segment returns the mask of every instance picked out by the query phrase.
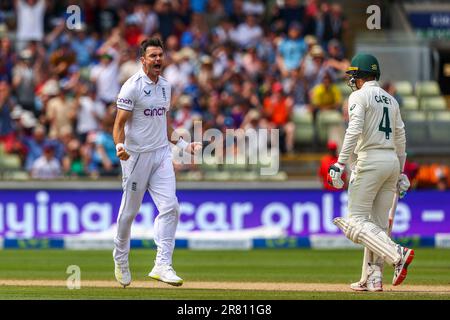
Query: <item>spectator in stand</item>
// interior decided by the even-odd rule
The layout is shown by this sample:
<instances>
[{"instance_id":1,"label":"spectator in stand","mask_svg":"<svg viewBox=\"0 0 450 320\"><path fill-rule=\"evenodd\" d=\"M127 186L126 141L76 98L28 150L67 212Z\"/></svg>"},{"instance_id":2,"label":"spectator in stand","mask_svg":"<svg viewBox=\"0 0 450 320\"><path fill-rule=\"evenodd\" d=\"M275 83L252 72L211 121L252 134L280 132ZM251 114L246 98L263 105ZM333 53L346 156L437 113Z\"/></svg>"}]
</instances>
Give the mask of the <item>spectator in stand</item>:
<instances>
[{"instance_id":1,"label":"spectator in stand","mask_svg":"<svg viewBox=\"0 0 450 320\"><path fill-rule=\"evenodd\" d=\"M243 10L244 14L249 15L251 14L256 15L260 17L264 15L265 9L265 4L260 0L245 0L243 4Z\"/></svg>"},{"instance_id":2,"label":"spectator in stand","mask_svg":"<svg viewBox=\"0 0 450 320\"><path fill-rule=\"evenodd\" d=\"M175 29L175 22L176 17L172 2L171 0L157 0L155 6L155 10L158 16L159 20L159 31L162 37L162 40L165 41L170 35L174 33Z\"/></svg>"},{"instance_id":3,"label":"spectator in stand","mask_svg":"<svg viewBox=\"0 0 450 320\"><path fill-rule=\"evenodd\" d=\"M256 48L252 47L249 47L243 55L241 61L243 69L250 78L251 79L256 81L261 75L261 74L264 70L263 69L263 63L257 54Z\"/></svg>"},{"instance_id":4,"label":"spectator in stand","mask_svg":"<svg viewBox=\"0 0 450 320\"><path fill-rule=\"evenodd\" d=\"M229 17L224 17L219 21L218 25L213 28L212 31L212 36L214 40L215 43L219 43L222 44L231 41L231 36L235 31L234 32L235 27L232 21Z\"/></svg>"},{"instance_id":5,"label":"spectator in stand","mask_svg":"<svg viewBox=\"0 0 450 320\"><path fill-rule=\"evenodd\" d=\"M310 112L310 109L308 93L308 85L303 74L302 74L298 68L291 71L288 77L283 78L283 86L284 90L287 94L293 98L293 113L298 115L305 113Z\"/></svg>"},{"instance_id":6,"label":"spectator in stand","mask_svg":"<svg viewBox=\"0 0 450 320\"><path fill-rule=\"evenodd\" d=\"M78 140L74 139L69 142L67 148L68 150L66 155L64 157L62 163L62 167L64 175L69 176L73 176L77 177L86 176L87 174L85 159L83 159L82 152L81 144Z\"/></svg>"},{"instance_id":7,"label":"spectator in stand","mask_svg":"<svg viewBox=\"0 0 450 320\"><path fill-rule=\"evenodd\" d=\"M333 79L329 73L326 73L323 78L321 83L312 88L311 93L311 101L312 111L314 115L314 118L316 118L316 114L321 110L341 110L342 100L342 96L340 91L338 87L333 83Z\"/></svg>"},{"instance_id":8,"label":"spectator in stand","mask_svg":"<svg viewBox=\"0 0 450 320\"><path fill-rule=\"evenodd\" d=\"M210 29L219 24L219 23L226 15L225 9L221 0L209 0L208 3L207 9L207 13L204 15L206 24L208 28L209 29Z\"/></svg>"},{"instance_id":9,"label":"spectator in stand","mask_svg":"<svg viewBox=\"0 0 450 320\"><path fill-rule=\"evenodd\" d=\"M192 111L192 97L185 95L181 95L178 100L178 107L175 112L173 119L172 124L175 129L181 128L189 132L193 129L193 119L195 115Z\"/></svg>"},{"instance_id":10,"label":"spectator in stand","mask_svg":"<svg viewBox=\"0 0 450 320\"><path fill-rule=\"evenodd\" d=\"M289 153L293 151L294 145L294 140L295 126L291 119L293 104L292 98L285 96L283 92L282 83L276 82L272 85L271 94L264 99L263 105L265 117L270 121L272 128L276 128L280 130L281 151L285 153Z\"/></svg>"},{"instance_id":11,"label":"spectator in stand","mask_svg":"<svg viewBox=\"0 0 450 320\"><path fill-rule=\"evenodd\" d=\"M36 113L35 106L35 97L36 73L33 67L32 62L32 53L29 49L24 49L20 54L18 63L14 66L13 71L13 78L12 85L19 104L25 109Z\"/></svg>"},{"instance_id":12,"label":"spectator in stand","mask_svg":"<svg viewBox=\"0 0 450 320\"><path fill-rule=\"evenodd\" d=\"M96 133L95 142L95 149L92 156L92 160L96 170L100 175L107 176L114 176L120 174L120 161L116 154L115 144L112 136L113 120L111 117L104 117L101 123L100 130Z\"/></svg>"},{"instance_id":13,"label":"spectator in stand","mask_svg":"<svg viewBox=\"0 0 450 320\"><path fill-rule=\"evenodd\" d=\"M212 58L208 55L203 56L199 59L201 64L200 69L198 75L197 74L199 86L205 91L203 92L209 92L213 90L213 62Z\"/></svg>"},{"instance_id":14,"label":"spectator in stand","mask_svg":"<svg viewBox=\"0 0 450 320\"><path fill-rule=\"evenodd\" d=\"M123 55L122 56L123 63L120 65L119 72L119 83L122 85L129 78L136 73L141 69L141 64L138 57L138 49L135 47L130 47L125 50Z\"/></svg>"},{"instance_id":15,"label":"spectator in stand","mask_svg":"<svg viewBox=\"0 0 450 320\"><path fill-rule=\"evenodd\" d=\"M183 48L181 51L173 53L171 57L171 61L164 70L163 74L164 76L172 86L173 88L174 95L178 95L183 92L185 88L189 82L189 76L194 72L193 61L194 57L196 56L194 51L189 48Z\"/></svg>"},{"instance_id":16,"label":"spectator in stand","mask_svg":"<svg viewBox=\"0 0 450 320\"><path fill-rule=\"evenodd\" d=\"M310 34L315 36L320 44L324 47L326 47L328 42L332 37L331 31L330 10L329 5L326 3L319 4L317 0L312 0L307 7L306 12L305 30L305 34Z\"/></svg>"},{"instance_id":17,"label":"spectator in stand","mask_svg":"<svg viewBox=\"0 0 450 320\"><path fill-rule=\"evenodd\" d=\"M46 131L45 127L38 123L33 129L31 136L23 137L23 143L27 150L25 161L25 170L30 171L34 162L40 157L42 156L44 146L53 143L46 135Z\"/></svg>"},{"instance_id":18,"label":"spectator in stand","mask_svg":"<svg viewBox=\"0 0 450 320\"><path fill-rule=\"evenodd\" d=\"M139 1L135 7L135 11L134 12L139 20L139 24L143 27L142 31L145 36L149 37L158 29L159 25L159 20L158 16L154 10L153 6L154 4L153 2L145 1Z\"/></svg>"},{"instance_id":19,"label":"spectator in stand","mask_svg":"<svg viewBox=\"0 0 450 320\"><path fill-rule=\"evenodd\" d=\"M289 27L288 33L288 37L282 39L278 46L278 66L284 76L285 76L291 71L299 67L302 60L306 52L306 46L304 41L301 35L301 24L294 22Z\"/></svg>"},{"instance_id":20,"label":"spectator in stand","mask_svg":"<svg viewBox=\"0 0 450 320\"><path fill-rule=\"evenodd\" d=\"M119 91L119 69L117 53L103 53L100 57L100 64L94 67L91 72L91 81L95 82L97 90L96 94L97 98L107 105L114 101Z\"/></svg>"},{"instance_id":21,"label":"spectator in stand","mask_svg":"<svg viewBox=\"0 0 450 320\"><path fill-rule=\"evenodd\" d=\"M183 30L180 38L180 43L181 47L185 48L187 47L192 48L198 51L202 51L202 52L206 51L207 43L208 43L207 28L203 20L200 16L196 16L194 15L192 24L187 28Z\"/></svg>"},{"instance_id":22,"label":"spectator in stand","mask_svg":"<svg viewBox=\"0 0 450 320\"><path fill-rule=\"evenodd\" d=\"M345 79L346 75L345 73L350 65L349 60L345 58L342 51L342 47L340 43L337 39L333 39L329 41L327 49L328 49L328 59L325 61L325 65L329 67L337 74L339 79Z\"/></svg>"},{"instance_id":23,"label":"spectator in stand","mask_svg":"<svg viewBox=\"0 0 450 320\"><path fill-rule=\"evenodd\" d=\"M303 5L301 4L299 0L284 0L284 6L280 7L278 5L275 9L275 13L273 21L276 25L277 21L281 23L281 31L286 32L288 31L288 27L294 22L300 23L304 21L304 17L305 9Z\"/></svg>"},{"instance_id":24,"label":"spectator in stand","mask_svg":"<svg viewBox=\"0 0 450 320\"><path fill-rule=\"evenodd\" d=\"M132 47L138 46L140 43L145 37L142 30L139 17L135 14L131 14L126 17L125 22L124 38L127 44Z\"/></svg>"},{"instance_id":25,"label":"spectator in stand","mask_svg":"<svg viewBox=\"0 0 450 320\"><path fill-rule=\"evenodd\" d=\"M348 23L347 19L343 13L342 6L338 3L333 3L335 4L331 4L330 15L331 32L330 37L338 40L341 41L343 40L343 36L346 31L348 28Z\"/></svg>"},{"instance_id":26,"label":"spectator in stand","mask_svg":"<svg viewBox=\"0 0 450 320\"><path fill-rule=\"evenodd\" d=\"M181 29L185 29L190 25L191 25L192 20L191 19L193 15L193 10L191 9L190 0L180 0L176 13L177 19L179 21Z\"/></svg>"},{"instance_id":27,"label":"spectator in stand","mask_svg":"<svg viewBox=\"0 0 450 320\"><path fill-rule=\"evenodd\" d=\"M55 88L56 96L50 99L45 107L45 122L49 127L49 137L52 139L56 139L61 133L61 128L68 126L72 127L73 123L76 118L75 107L74 101L68 99L67 94L68 93L65 88L56 83L56 80L53 80Z\"/></svg>"},{"instance_id":28,"label":"spectator in stand","mask_svg":"<svg viewBox=\"0 0 450 320\"><path fill-rule=\"evenodd\" d=\"M433 188L442 191L446 190L448 188L450 176L450 168L446 165L441 164L437 163L433 163L431 164L421 165L418 171L416 179L417 179L417 188Z\"/></svg>"},{"instance_id":29,"label":"spectator in stand","mask_svg":"<svg viewBox=\"0 0 450 320\"><path fill-rule=\"evenodd\" d=\"M19 51L25 48L28 41L42 41L44 37L44 20L46 5L46 0L14 0L17 14L17 43Z\"/></svg>"},{"instance_id":30,"label":"spectator in stand","mask_svg":"<svg viewBox=\"0 0 450 320\"><path fill-rule=\"evenodd\" d=\"M74 36L70 43L72 51L75 53L77 65L81 68L86 68L92 63L93 57L97 48L97 44L95 40L92 36L87 33L87 27L84 23L74 30Z\"/></svg>"},{"instance_id":31,"label":"spectator in stand","mask_svg":"<svg viewBox=\"0 0 450 320\"><path fill-rule=\"evenodd\" d=\"M4 37L0 36L0 73L5 81L6 79L10 84L12 80L12 75L13 69L15 62L15 54L13 50L11 41L8 36L4 35Z\"/></svg>"},{"instance_id":32,"label":"spectator in stand","mask_svg":"<svg viewBox=\"0 0 450 320\"><path fill-rule=\"evenodd\" d=\"M14 103L11 97L10 92L10 87L8 83L5 78L5 80L0 80L0 144L5 144L5 152L10 153L13 148L14 143L15 139L15 134L13 124L11 117L11 113L14 107Z\"/></svg>"},{"instance_id":33,"label":"spectator in stand","mask_svg":"<svg viewBox=\"0 0 450 320\"><path fill-rule=\"evenodd\" d=\"M331 165L337 162L338 156L337 150L337 146L336 142L329 140L327 146L328 154L322 157L320 161L320 167L319 165L318 175L322 183L324 190L333 191L340 191L340 189L337 189L328 183L328 170ZM344 188L346 188L347 182L345 171L342 176L342 180L345 182Z\"/></svg>"},{"instance_id":34,"label":"spectator in stand","mask_svg":"<svg viewBox=\"0 0 450 320\"><path fill-rule=\"evenodd\" d=\"M335 76L333 71L325 63L325 55L323 50L320 45L314 45L311 49L310 53L310 57L305 57L304 61L302 61L301 67L301 71L300 71L305 78L310 87L311 88L322 82L323 77L327 73L329 73L334 81Z\"/></svg>"},{"instance_id":35,"label":"spectator in stand","mask_svg":"<svg viewBox=\"0 0 450 320\"><path fill-rule=\"evenodd\" d=\"M80 83L77 89L77 93L75 99L75 112L77 116L77 125L76 132L81 142L83 143L86 141L87 135L90 132L96 131L98 129L98 125L102 118L105 114L106 109L103 103L97 100L95 94L95 89L93 86L86 83Z\"/></svg>"},{"instance_id":36,"label":"spectator in stand","mask_svg":"<svg viewBox=\"0 0 450 320\"><path fill-rule=\"evenodd\" d=\"M54 146L51 144L46 144L43 148L43 155L34 161L31 168L31 177L34 179L42 179L44 180L60 178L62 173L60 162L55 158L54 151Z\"/></svg>"},{"instance_id":37,"label":"spectator in stand","mask_svg":"<svg viewBox=\"0 0 450 320\"><path fill-rule=\"evenodd\" d=\"M230 16L229 16L234 25L239 25L239 24L244 22L246 18L246 16L243 10L243 0L233 0L231 12Z\"/></svg>"},{"instance_id":38,"label":"spectator in stand","mask_svg":"<svg viewBox=\"0 0 450 320\"><path fill-rule=\"evenodd\" d=\"M263 30L259 24L258 26L257 16L253 15L247 15L245 21L246 22L241 23L232 34L231 39L242 48L247 48L256 46L263 36Z\"/></svg>"},{"instance_id":39,"label":"spectator in stand","mask_svg":"<svg viewBox=\"0 0 450 320\"><path fill-rule=\"evenodd\" d=\"M193 12L196 13L204 14L206 11L208 0L190 0L190 5Z\"/></svg>"},{"instance_id":40,"label":"spectator in stand","mask_svg":"<svg viewBox=\"0 0 450 320\"><path fill-rule=\"evenodd\" d=\"M55 73L61 78L65 77L68 72L70 67L75 63L77 58L75 52L71 48L70 39L67 37L63 37L55 51L52 52L49 58L49 61L51 66L51 70Z\"/></svg>"},{"instance_id":41,"label":"spectator in stand","mask_svg":"<svg viewBox=\"0 0 450 320\"><path fill-rule=\"evenodd\" d=\"M117 27L120 21L120 17L117 9L112 7L111 1L99 0L101 1L95 1L95 5L93 7L93 13L94 17L93 21L95 28L100 34L104 38L108 34L116 27Z\"/></svg>"}]
</instances>

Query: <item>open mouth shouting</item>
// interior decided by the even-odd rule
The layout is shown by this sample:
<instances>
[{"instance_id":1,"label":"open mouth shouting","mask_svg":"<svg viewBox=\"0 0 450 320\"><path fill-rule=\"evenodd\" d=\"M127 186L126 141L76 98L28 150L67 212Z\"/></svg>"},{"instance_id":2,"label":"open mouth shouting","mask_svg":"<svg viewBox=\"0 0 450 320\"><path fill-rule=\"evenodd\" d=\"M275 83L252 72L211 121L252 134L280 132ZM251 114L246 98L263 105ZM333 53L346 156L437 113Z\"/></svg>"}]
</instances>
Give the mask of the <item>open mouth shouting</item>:
<instances>
[{"instance_id":1,"label":"open mouth shouting","mask_svg":"<svg viewBox=\"0 0 450 320\"><path fill-rule=\"evenodd\" d=\"M153 65L153 70L158 73L160 73L162 68L162 64L161 63L157 63Z\"/></svg>"}]
</instances>

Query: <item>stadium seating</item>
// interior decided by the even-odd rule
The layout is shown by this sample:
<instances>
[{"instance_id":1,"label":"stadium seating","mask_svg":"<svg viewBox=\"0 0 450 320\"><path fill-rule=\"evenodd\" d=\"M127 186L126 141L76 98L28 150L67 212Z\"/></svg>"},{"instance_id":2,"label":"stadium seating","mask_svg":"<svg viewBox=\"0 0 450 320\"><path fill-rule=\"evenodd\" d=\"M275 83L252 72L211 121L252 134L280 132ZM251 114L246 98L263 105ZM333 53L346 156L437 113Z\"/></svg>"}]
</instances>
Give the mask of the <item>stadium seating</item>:
<instances>
[{"instance_id":1,"label":"stadium seating","mask_svg":"<svg viewBox=\"0 0 450 320\"><path fill-rule=\"evenodd\" d=\"M420 98L423 97L437 96L441 95L440 87L436 81L424 81L422 82L417 82L415 88L415 92L416 96Z\"/></svg>"},{"instance_id":2,"label":"stadium seating","mask_svg":"<svg viewBox=\"0 0 450 320\"><path fill-rule=\"evenodd\" d=\"M319 139L321 143L325 143L328 139L328 135L329 129L333 126L343 126L344 120L342 115L339 111L335 110L323 110L325 111L320 111L318 114L317 123L318 127Z\"/></svg>"},{"instance_id":3,"label":"stadium seating","mask_svg":"<svg viewBox=\"0 0 450 320\"><path fill-rule=\"evenodd\" d=\"M440 96L436 96L432 97L425 97L420 100L420 109L425 111L436 110L445 110L447 109L447 105L445 100L444 97Z\"/></svg>"},{"instance_id":4,"label":"stadium seating","mask_svg":"<svg viewBox=\"0 0 450 320\"><path fill-rule=\"evenodd\" d=\"M14 154L4 154L1 156L0 163L0 168L4 170L5 169L17 169L17 170L21 168L21 160L19 156Z\"/></svg>"},{"instance_id":5,"label":"stadium seating","mask_svg":"<svg viewBox=\"0 0 450 320\"><path fill-rule=\"evenodd\" d=\"M401 109L404 110L418 110L419 108L419 102L416 96L404 96L403 99Z\"/></svg>"},{"instance_id":6,"label":"stadium seating","mask_svg":"<svg viewBox=\"0 0 450 320\"><path fill-rule=\"evenodd\" d=\"M406 121L425 122L427 120L427 116L426 112L417 110L411 110L406 111L403 111L402 114L402 118L405 122Z\"/></svg>"},{"instance_id":7,"label":"stadium seating","mask_svg":"<svg viewBox=\"0 0 450 320\"><path fill-rule=\"evenodd\" d=\"M435 112L429 112L429 129L430 139L432 143L440 146L450 146L450 111L439 111Z\"/></svg>"},{"instance_id":8,"label":"stadium seating","mask_svg":"<svg viewBox=\"0 0 450 320\"><path fill-rule=\"evenodd\" d=\"M311 112L306 112L302 113L295 113L293 120L295 124L295 139L296 143L304 145L309 144L313 141L314 133L314 128L312 116Z\"/></svg>"},{"instance_id":9,"label":"stadium seating","mask_svg":"<svg viewBox=\"0 0 450 320\"><path fill-rule=\"evenodd\" d=\"M428 118L429 120L433 121L437 121L450 122L450 110L446 110L448 111L438 111L430 112Z\"/></svg>"},{"instance_id":10,"label":"stadium seating","mask_svg":"<svg viewBox=\"0 0 450 320\"><path fill-rule=\"evenodd\" d=\"M408 97L413 95L413 88L412 84L408 81L398 81L394 83L394 85L398 94L404 98Z\"/></svg>"}]
</instances>

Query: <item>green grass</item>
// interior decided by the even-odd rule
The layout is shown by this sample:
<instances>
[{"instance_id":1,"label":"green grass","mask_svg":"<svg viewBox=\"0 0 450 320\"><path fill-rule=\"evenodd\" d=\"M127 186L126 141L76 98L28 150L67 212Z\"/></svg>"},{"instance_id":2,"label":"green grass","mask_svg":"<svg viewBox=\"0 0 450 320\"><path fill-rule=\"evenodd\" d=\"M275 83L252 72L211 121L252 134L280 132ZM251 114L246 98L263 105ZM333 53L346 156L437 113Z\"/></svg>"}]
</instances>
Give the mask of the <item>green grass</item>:
<instances>
[{"instance_id":1,"label":"green grass","mask_svg":"<svg viewBox=\"0 0 450 320\"><path fill-rule=\"evenodd\" d=\"M298 249L270 249L266 250L236 251L207 251L175 250L174 266L178 274L187 281L280 282L327 283L349 284L359 278L361 268L362 250L320 250ZM79 290L69 290L63 287L22 287L0 286L0 299L172 299L450 299L450 295L424 293L386 292L379 294L365 294L349 292L338 293L330 292L299 292L180 289L172 288L162 289L128 288L124 290L120 288L83 288ZM110 251L24 250L0 250L0 279L67 280L66 268L70 265L78 265L81 269L81 280L114 280L112 255ZM415 259L412 265L405 284L450 285L450 250L438 249L417 249ZM146 276L152 267L155 255L155 251L140 249L131 250L130 263L134 281L150 281ZM387 282L391 279L392 268L386 266L385 277Z\"/></svg>"}]
</instances>

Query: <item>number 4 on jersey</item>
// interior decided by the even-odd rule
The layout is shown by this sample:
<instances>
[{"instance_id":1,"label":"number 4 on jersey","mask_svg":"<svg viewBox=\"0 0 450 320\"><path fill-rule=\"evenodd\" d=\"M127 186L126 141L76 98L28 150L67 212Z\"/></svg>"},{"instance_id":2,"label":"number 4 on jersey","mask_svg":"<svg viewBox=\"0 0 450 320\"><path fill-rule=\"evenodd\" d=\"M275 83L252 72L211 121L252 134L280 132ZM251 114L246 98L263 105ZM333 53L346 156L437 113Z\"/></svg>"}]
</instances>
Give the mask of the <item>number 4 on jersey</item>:
<instances>
[{"instance_id":1,"label":"number 4 on jersey","mask_svg":"<svg viewBox=\"0 0 450 320\"><path fill-rule=\"evenodd\" d=\"M385 133L385 138L389 140L390 138L390 134L392 131L391 126L390 128L390 123L388 109L387 107L383 107L383 116L381 121L379 125L379 131L381 131Z\"/></svg>"}]
</instances>

